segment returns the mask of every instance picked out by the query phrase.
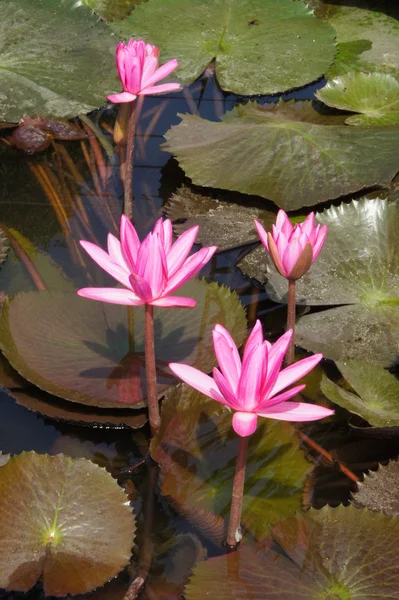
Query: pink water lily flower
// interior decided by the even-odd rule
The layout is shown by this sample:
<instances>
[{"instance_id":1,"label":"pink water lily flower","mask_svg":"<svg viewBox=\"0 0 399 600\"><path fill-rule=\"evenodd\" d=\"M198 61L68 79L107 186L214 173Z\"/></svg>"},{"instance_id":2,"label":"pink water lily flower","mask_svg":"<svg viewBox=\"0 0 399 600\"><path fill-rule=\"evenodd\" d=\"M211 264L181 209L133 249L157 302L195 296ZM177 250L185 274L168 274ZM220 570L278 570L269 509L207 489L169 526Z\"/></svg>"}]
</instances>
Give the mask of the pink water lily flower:
<instances>
[{"instance_id":1,"label":"pink water lily flower","mask_svg":"<svg viewBox=\"0 0 399 600\"><path fill-rule=\"evenodd\" d=\"M288 279L295 280L303 276L318 256L325 242L327 233L327 225L319 226L314 224L314 212L310 213L303 222L293 226L285 212L281 209L278 213L276 223L272 229L272 233L267 233L259 222L255 219L255 224L260 238L264 247L271 256L274 263L280 274Z\"/></svg>"},{"instance_id":2,"label":"pink water lily flower","mask_svg":"<svg viewBox=\"0 0 399 600\"><path fill-rule=\"evenodd\" d=\"M178 61L173 59L159 67L159 48L143 41L130 39L128 44L119 41L116 51L116 64L119 76L124 89L122 93L107 96L108 100L114 103L124 103L134 101L138 95L151 95L179 89L180 85L177 83L169 83L158 85L153 85L166 77L178 67Z\"/></svg>"},{"instance_id":3,"label":"pink water lily flower","mask_svg":"<svg viewBox=\"0 0 399 600\"><path fill-rule=\"evenodd\" d=\"M213 343L220 369L213 368L213 378L188 365L176 363L168 364L173 373L189 385L202 393L234 410L232 425L237 434L243 437L251 435L256 429L258 416L287 421L308 421L317 420L331 415L335 411L316 405L288 400L304 389L305 385L298 385L286 391L282 391L311 371L323 357L319 353L300 361L282 370L282 362L293 333L289 330L272 345L268 341L264 341L261 324L258 320L246 343L242 362L234 341L226 329L220 325L216 325L213 331Z\"/></svg>"},{"instance_id":4,"label":"pink water lily flower","mask_svg":"<svg viewBox=\"0 0 399 600\"><path fill-rule=\"evenodd\" d=\"M134 227L128 218L122 215L120 227L120 242L113 234L108 234L108 252L88 241L80 241L81 245L97 264L124 286L124 289L116 288L84 288L77 291L78 295L87 298L112 303L137 306L146 304L165 307L193 307L197 304L194 299L169 295L199 272L217 250L216 246L203 248L189 257L198 232L198 226L188 229L172 245L172 225L170 219L158 220L153 230L141 243Z\"/></svg>"}]
</instances>

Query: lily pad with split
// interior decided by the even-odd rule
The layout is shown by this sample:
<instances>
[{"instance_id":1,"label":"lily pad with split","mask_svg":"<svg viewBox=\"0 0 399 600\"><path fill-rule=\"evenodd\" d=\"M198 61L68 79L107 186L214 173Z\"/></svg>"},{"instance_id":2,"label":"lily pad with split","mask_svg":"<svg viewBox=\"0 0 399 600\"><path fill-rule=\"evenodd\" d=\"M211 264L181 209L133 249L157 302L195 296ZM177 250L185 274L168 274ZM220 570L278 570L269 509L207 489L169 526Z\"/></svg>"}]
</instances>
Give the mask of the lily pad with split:
<instances>
[{"instance_id":1,"label":"lily pad with split","mask_svg":"<svg viewBox=\"0 0 399 600\"><path fill-rule=\"evenodd\" d=\"M84 459L72 459L61 454L52 457L31 452L12 457L0 470L0 483L2 491L0 502L0 587L9 590L26 592L42 577L45 596L64 596L84 593L104 584L119 573L129 562L135 529L135 521L124 492L105 470Z\"/></svg>"},{"instance_id":2,"label":"lily pad with split","mask_svg":"<svg viewBox=\"0 0 399 600\"><path fill-rule=\"evenodd\" d=\"M146 397L144 345L144 309L101 303L81 298L73 293L30 292L17 295L4 303L0 319L0 345L8 361L24 378L43 390L66 400L99 408L143 408ZM196 299L198 305L193 309L155 309L154 318L158 389L159 396L177 382L168 368L168 362L186 362L206 371L211 370L215 363L212 339L212 329L216 323L223 324L232 334L239 346L246 335L245 312L236 294L224 287L193 279L180 289L179 293Z\"/></svg>"},{"instance_id":3,"label":"lily pad with split","mask_svg":"<svg viewBox=\"0 0 399 600\"><path fill-rule=\"evenodd\" d=\"M194 115L183 115L180 123L169 130L165 137L167 142L161 147L175 156L188 177L197 185L241 192L260 196L271 200L286 211L296 210L304 206L310 206L370 187L389 185L399 168L399 127L350 127L338 124L336 117L318 113L311 102L285 103L281 101L277 104L259 105L254 102L238 106L223 116L220 122L209 121Z\"/></svg>"}]
</instances>

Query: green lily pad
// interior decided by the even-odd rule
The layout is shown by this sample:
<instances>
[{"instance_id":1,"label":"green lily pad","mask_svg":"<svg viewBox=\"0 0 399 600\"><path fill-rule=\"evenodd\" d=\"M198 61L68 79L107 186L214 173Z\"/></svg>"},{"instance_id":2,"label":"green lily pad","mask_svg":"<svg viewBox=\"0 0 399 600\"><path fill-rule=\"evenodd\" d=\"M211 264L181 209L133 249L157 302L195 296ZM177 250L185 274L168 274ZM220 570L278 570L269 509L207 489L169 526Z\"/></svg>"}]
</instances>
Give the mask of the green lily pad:
<instances>
[{"instance_id":1,"label":"green lily pad","mask_svg":"<svg viewBox=\"0 0 399 600\"><path fill-rule=\"evenodd\" d=\"M213 594L216 588L219 600L248 600L263 600L270 597L277 597L281 600L363 600L391 598L398 599L399 569L396 550L399 521L384 515L354 508L341 506L334 509L326 507L318 511L312 510L305 515L282 520L273 529L273 535L287 554L288 558L273 550L260 551L250 546L244 546L232 554L217 557L197 564L184 595L187 600L200 600Z\"/></svg>"},{"instance_id":2,"label":"green lily pad","mask_svg":"<svg viewBox=\"0 0 399 600\"><path fill-rule=\"evenodd\" d=\"M134 429L144 426L148 419L147 409L142 411L120 408L116 410L102 409L82 404L64 401L41 390L25 380L10 366L4 356L0 353L0 389L16 401L18 405L23 406L33 412L44 416L50 419L73 422L79 425L94 426L98 428L103 427L107 429L128 427Z\"/></svg>"},{"instance_id":3,"label":"green lily pad","mask_svg":"<svg viewBox=\"0 0 399 600\"><path fill-rule=\"evenodd\" d=\"M86 459L72 459L61 454L52 457L31 452L12 457L0 470L0 486L2 490L0 501L0 535L2 542L0 549L0 587L9 590L27 592L42 576L45 596L62 596L88 592L116 576L129 562L135 529L135 522L125 494L108 472Z\"/></svg>"},{"instance_id":4,"label":"green lily pad","mask_svg":"<svg viewBox=\"0 0 399 600\"><path fill-rule=\"evenodd\" d=\"M196 523L199 514L213 516L214 527L220 527L218 520L229 518L232 488L237 451L238 438L231 425L232 413L225 407L183 384L167 393L162 406L162 420L160 430L151 443L151 455L161 466L161 489L163 494L171 499L173 505L190 520L193 513ZM242 522L257 537L262 538L270 532L270 527L283 515L290 515L300 508L303 482L310 468L299 447L294 428L290 424L260 418L257 431L250 437L246 473Z\"/></svg>"},{"instance_id":5,"label":"green lily pad","mask_svg":"<svg viewBox=\"0 0 399 600\"><path fill-rule=\"evenodd\" d=\"M372 43L368 40L356 40L351 42L343 42L337 44L337 54L333 64L329 69L326 75L329 79L348 73L352 71L357 71L361 70L361 55L366 51L372 49Z\"/></svg>"},{"instance_id":6,"label":"green lily pad","mask_svg":"<svg viewBox=\"0 0 399 600\"><path fill-rule=\"evenodd\" d=\"M144 307L133 308L91 301L71 293L29 292L18 295L4 303L0 319L0 345L8 361L24 378L45 391L70 401L103 408L140 408L144 405L145 393L144 326ZM154 309L155 345L157 358L158 390L160 394L177 382L167 367L169 362L186 362L208 372L215 364L212 340L212 329L216 323L221 323L230 331L238 344L242 343L246 334L245 312L236 294L224 287L197 280L192 280L179 290L179 294L195 298L198 305L193 309Z\"/></svg>"},{"instance_id":7,"label":"green lily pad","mask_svg":"<svg viewBox=\"0 0 399 600\"><path fill-rule=\"evenodd\" d=\"M321 77L333 61L335 54L335 32L331 26L316 19L305 3L288 0L152 0L137 7L133 14L114 26L119 35L147 39L161 48L163 61L178 58L179 66L175 76L186 85L197 79L214 58L218 82L223 89L245 95L272 94L302 86Z\"/></svg>"},{"instance_id":8,"label":"green lily pad","mask_svg":"<svg viewBox=\"0 0 399 600\"><path fill-rule=\"evenodd\" d=\"M114 61L115 42L108 26L102 22L87 8L73 10L75 0L65 0L56 3L52 0L3 0L2 4L0 68L0 81L2 92L0 120L17 123L24 114L66 118L98 108L105 103L105 96L115 88L116 80Z\"/></svg>"},{"instance_id":9,"label":"green lily pad","mask_svg":"<svg viewBox=\"0 0 399 600\"><path fill-rule=\"evenodd\" d=\"M345 122L350 125L386 125L399 123L399 83L392 75L381 73L352 72L327 82L326 86L316 92L316 97L328 105L339 109L361 114L348 117Z\"/></svg>"},{"instance_id":10,"label":"green lily pad","mask_svg":"<svg viewBox=\"0 0 399 600\"><path fill-rule=\"evenodd\" d=\"M183 169L196 185L235 190L268 198L287 211L309 206L375 185L388 185L399 169L399 129L390 127L359 127L355 129L338 125L325 126L328 116L319 115L309 102L293 104L281 102L277 104L262 106L252 102L242 106L238 106L224 116L222 122L211 122L194 115L184 115L180 124L171 128L166 135L167 143L161 147L175 156Z\"/></svg>"},{"instance_id":11,"label":"green lily pad","mask_svg":"<svg viewBox=\"0 0 399 600\"><path fill-rule=\"evenodd\" d=\"M197 242L205 246L217 243L219 251L224 251L238 246L260 241L254 223L254 219L259 220L269 230L276 219L275 213L262 208L262 202L257 199L252 202L250 206L238 203L240 194L218 192L216 199L205 191L195 191L183 184L171 197L166 208L167 217L174 221L174 230L177 236L196 224L200 226Z\"/></svg>"},{"instance_id":12,"label":"green lily pad","mask_svg":"<svg viewBox=\"0 0 399 600\"><path fill-rule=\"evenodd\" d=\"M338 361L337 365L343 376L355 393L343 388L330 380L324 375L321 384L321 390L329 400L360 416L373 426L377 427L394 426L399 426L399 382L395 376L379 366L358 361Z\"/></svg>"},{"instance_id":13,"label":"green lily pad","mask_svg":"<svg viewBox=\"0 0 399 600\"><path fill-rule=\"evenodd\" d=\"M399 490L398 486L399 478L399 463L396 461L392 461L386 466L380 465L377 471L371 471L364 477L364 481L358 483L358 491L353 495L352 504L359 508L365 507L373 511L382 512L388 516L399 517Z\"/></svg>"},{"instance_id":14,"label":"green lily pad","mask_svg":"<svg viewBox=\"0 0 399 600\"><path fill-rule=\"evenodd\" d=\"M75 7L83 5L90 7L93 11L104 19L108 21L123 19L132 9L135 5L139 4L141 0L79 0L75 3Z\"/></svg>"},{"instance_id":15,"label":"green lily pad","mask_svg":"<svg viewBox=\"0 0 399 600\"><path fill-rule=\"evenodd\" d=\"M321 224L328 224L328 234L324 248L307 273L296 283L296 304L324 306L348 305L302 316L298 321L296 331L296 342L303 347L314 352L321 352L331 360L360 360L386 366L395 361L399 353L398 339L399 333L399 249L397 231L399 224L399 202L376 198L372 199L364 198L349 204L343 203L316 214L316 220ZM277 302L287 302L287 281L276 270L262 246L244 258L238 266L247 275L261 281L267 280L266 289L271 299Z\"/></svg>"}]
</instances>

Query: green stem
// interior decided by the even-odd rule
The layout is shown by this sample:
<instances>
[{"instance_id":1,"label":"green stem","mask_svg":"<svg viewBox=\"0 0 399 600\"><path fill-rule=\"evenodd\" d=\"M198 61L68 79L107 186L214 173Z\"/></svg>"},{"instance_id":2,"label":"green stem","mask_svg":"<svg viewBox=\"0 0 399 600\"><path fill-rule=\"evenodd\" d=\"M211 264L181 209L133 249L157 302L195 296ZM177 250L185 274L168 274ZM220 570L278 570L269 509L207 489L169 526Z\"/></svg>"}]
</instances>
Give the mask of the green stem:
<instances>
[{"instance_id":1,"label":"green stem","mask_svg":"<svg viewBox=\"0 0 399 600\"><path fill-rule=\"evenodd\" d=\"M240 540L240 528L242 509L246 464L248 444L248 437L243 437L239 436L239 443L233 487L231 507L230 516L227 539L227 546L229 550L235 549Z\"/></svg>"},{"instance_id":2,"label":"green stem","mask_svg":"<svg viewBox=\"0 0 399 600\"><path fill-rule=\"evenodd\" d=\"M128 123L127 151L126 156L125 184L124 197L124 213L131 221L133 217L133 197L132 192L133 170L135 136L135 109L136 101L130 103L130 111Z\"/></svg>"},{"instance_id":3,"label":"green stem","mask_svg":"<svg viewBox=\"0 0 399 600\"><path fill-rule=\"evenodd\" d=\"M289 282L288 297L287 320L287 330L292 329L293 334L286 354L285 361L286 366L290 365L294 362L295 350L295 328L296 308L295 299L296 281L290 279Z\"/></svg>"},{"instance_id":4,"label":"green stem","mask_svg":"<svg viewBox=\"0 0 399 600\"><path fill-rule=\"evenodd\" d=\"M149 414L149 418L152 436L154 437L158 430L160 425L160 418L156 377L156 366L154 340L154 327L153 306L146 303L145 308L145 360L146 372L147 394L147 399Z\"/></svg>"}]
</instances>

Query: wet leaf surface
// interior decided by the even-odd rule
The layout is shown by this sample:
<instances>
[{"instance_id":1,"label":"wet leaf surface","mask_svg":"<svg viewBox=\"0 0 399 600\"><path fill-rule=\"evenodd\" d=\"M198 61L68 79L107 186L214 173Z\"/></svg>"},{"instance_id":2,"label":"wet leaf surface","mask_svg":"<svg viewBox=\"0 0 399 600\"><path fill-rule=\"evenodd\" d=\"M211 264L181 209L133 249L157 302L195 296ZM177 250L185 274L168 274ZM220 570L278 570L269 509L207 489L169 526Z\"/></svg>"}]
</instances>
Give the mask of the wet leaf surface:
<instances>
[{"instance_id":1,"label":"wet leaf surface","mask_svg":"<svg viewBox=\"0 0 399 600\"><path fill-rule=\"evenodd\" d=\"M10 459L6 465L0 468L1 493L0 504L0 534L2 541L0 549L0 586L8 590L28 591L42 575L46 596L62 596L89 591L103 584L117 574L129 561L135 528L134 518L123 491L105 470L84 459L73 460L63 455L50 456L33 453L24 453Z\"/></svg>"},{"instance_id":2,"label":"wet leaf surface","mask_svg":"<svg viewBox=\"0 0 399 600\"><path fill-rule=\"evenodd\" d=\"M132 309L124 306L100 303L81 298L72 293L29 292L15 296L4 304L0 319L0 344L9 362L24 378L45 391L70 401L102 408L142 408L145 400L144 307ZM169 362L187 362L208 372L215 364L211 332L216 323L224 324L240 346L246 334L245 311L235 293L222 286L193 279L180 289L179 294L196 298L197 306L193 309L154 309L155 344L157 359L158 391L160 395L177 381L167 367Z\"/></svg>"},{"instance_id":3,"label":"wet leaf surface","mask_svg":"<svg viewBox=\"0 0 399 600\"><path fill-rule=\"evenodd\" d=\"M222 520L228 518L229 513L238 439L231 426L232 413L215 401L209 399L182 384L168 393L163 403L161 428L151 445L151 455L161 466L161 492L171 500L174 507L201 529L205 536L207 530L213 529L213 537L223 538L224 524ZM310 466L299 449L295 429L289 424L260 418L257 430L250 438L247 465L242 522L251 533L262 538L270 532L270 527L280 516L292 514L301 507L301 489Z\"/></svg>"},{"instance_id":4,"label":"wet leaf surface","mask_svg":"<svg viewBox=\"0 0 399 600\"><path fill-rule=\"evenodd\" d=\"M399 517L399 490L398 486L399 476L399 463L396 461L392 461L386 466L380 465L377 471L370 471L365 477L363 482L359 482L358 487L358 491L352 496L352 504L358 508L365 507L372 511L378 512L382 512L388 516Z\"/></svg>"},{"instance_id":5,"label":"wet leaf surface","mask_svg":"<svg viewBox=\"0 0 399 600\"><path fill-rule=\"evenodd\" d=\"M118 34L126 38L131 37L148 39L161 48L162 62L177 57L179 65L176 75L185 85L197 79L215 57L216 75L221 88L245 95L271 94L302 86L319 78L324 74L332 62L336 52L334 41L335 33L330 25L315 19L310 10L301 2L294 3L289 0L151 0L138 6L131 16L113 25Z\"/></svg>"},{"instance_id":6,"label":"wet leaf surface","mask_svg":"<svg viewBox=\"0 0 399 600\"><path fill-rule=\"evenodd\" d=\"M167 143L161 147L175 156L183 169L196 185L233 190L268 198L287 211L309 206L376 185L388 185L399 168L399 129L388 127L359 127L355 129L345 126L324 124L328 117L318 114L310 102L282 103L275 105L259 105L253 102L236 107L224 115L222 122L212 122L194 115L183 115L179 125L172 127L166 135Z\"/></svg>"}]
</instances>

